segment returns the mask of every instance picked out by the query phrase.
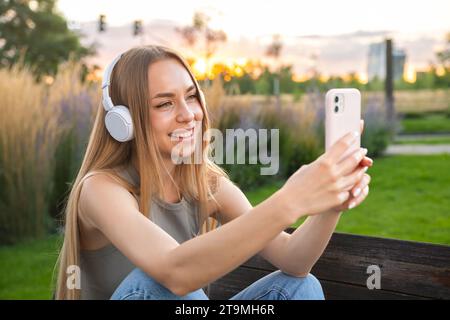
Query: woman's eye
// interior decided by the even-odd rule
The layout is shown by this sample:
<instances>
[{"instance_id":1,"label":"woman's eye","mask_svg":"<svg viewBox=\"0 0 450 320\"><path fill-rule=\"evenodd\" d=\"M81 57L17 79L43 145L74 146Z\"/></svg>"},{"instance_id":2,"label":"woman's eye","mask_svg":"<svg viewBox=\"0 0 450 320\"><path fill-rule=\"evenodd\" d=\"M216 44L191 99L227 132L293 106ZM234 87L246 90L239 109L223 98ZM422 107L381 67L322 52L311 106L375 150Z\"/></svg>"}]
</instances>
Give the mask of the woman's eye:
<instances>
[{"instance_id":1,"label":"woman's eye","mask_svg":"<svg viewBox=\"0 0 450 320\"><path fill-rule=\"evenodd\" d=\"M189 96L188 99L197 99L197 98L196 94L193 94Z\"/></svg>"},{"instance_id":2,"label":"woman's eye","mask_svg":"<svg viewBox=\"0 0 450 320\"><path fill-rule=\"evenodd\" d=\"M161 104L156 107L158 108L162 108L167 107L171 105L171 102L168 102Z\"/></svg>"}]
</instances>

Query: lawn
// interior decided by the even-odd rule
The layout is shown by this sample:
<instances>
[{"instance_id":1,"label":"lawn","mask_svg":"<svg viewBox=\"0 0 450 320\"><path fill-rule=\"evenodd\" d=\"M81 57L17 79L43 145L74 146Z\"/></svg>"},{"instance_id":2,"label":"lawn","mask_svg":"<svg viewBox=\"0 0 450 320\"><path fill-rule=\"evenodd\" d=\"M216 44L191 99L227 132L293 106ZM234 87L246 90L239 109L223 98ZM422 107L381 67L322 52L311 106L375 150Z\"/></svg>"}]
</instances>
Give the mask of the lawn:
<instances>
[{"instance_id":1,"label":"lawn","mask_svg":"<svg viewBox=\"0 0 450 320\"><path fill-rule=\"evenodd\" d=\"M337 231L351 233L409 240L445 244L450 245L450 155L431 155L429 156L397 156L380 158L376 159L373 167L368 172L372 177L369 196L361 205L343 214L337 227ZM278 182L247 194L250 202L255 205L266 198L281 186L282 182Z\"/></svg>"},{"instance_id":2,"label":"lawn","mask_svg":"<svg viewBox=\"0 0 450 320\"><path fill-rule=\"evenodd\" d=\"M50 299L52 294L51 287L51 279L53 268L57 258L58 242L61 239L56 235L33 241L28 241L12 246L4 246L0 247L0 299Z\"/></svg>"},{"instance_id":3,"label":"lawn","mask_svg":"<svg viewBox=\"0 0 450 320\"><path fill-rule=\"evenodd\" d=\"M372 176L371 189L369 196L363 204L343 214L336 231L351 233L444 244L450 245L450 155L431 155L429 156L400 156L380 158L376 159L374 165L368 172ZM10 247L0 247L0 299L49 299L51 295L51 275L57 255L58 243L61 239L56 236L50 236L44 239L23 243ZM276 181L272 184L247 193L249 200L255 205L265 199L283 185L283 181Z\"/></svg>"},{"instance_id":4,"label":"lawn","mask_svg":"<svg viewBox=\"0 0 450 320\"><path fill-rule=\"evenodd\" d=\"M450 135L447 137L431 137L412 139L402 139L397 138L394 142L396 144L418 144L435 145L446 144L450 144Z\"/></svg>"},{"instance_id":5,"label":"lawn","mask_svg":"<svg viewBox=\"0 0 450 320\"><path fill-rule=\"evenodd\" d=\"M450 118L443 114L427 114L422 117L414 118L408 118L402 119L401 123L402 129L402 133L409 133L407 134L416 133L450 133Z\"/></svg>"}]
</instances>

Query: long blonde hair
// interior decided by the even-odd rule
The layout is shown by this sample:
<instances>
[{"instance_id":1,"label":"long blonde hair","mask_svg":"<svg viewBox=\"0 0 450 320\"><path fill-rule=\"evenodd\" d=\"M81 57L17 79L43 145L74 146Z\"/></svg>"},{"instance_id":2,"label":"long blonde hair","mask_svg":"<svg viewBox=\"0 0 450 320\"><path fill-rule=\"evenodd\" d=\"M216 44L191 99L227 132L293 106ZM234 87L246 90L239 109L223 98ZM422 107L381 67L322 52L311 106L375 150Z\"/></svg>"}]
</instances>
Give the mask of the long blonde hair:
<instances>
[{"instance_id":1,"label":"long blonde hair","mask_svg":"<svg viewBox=\"0 0 450 320\"><path fill-rule=\"evenodd\" d=\"M65 226L64 239L55 268L58 272L55 293L55 299L80 299L80 289L67 289L67 267L79 265L80 240L79 236L78 213L79 199L82 183L88 173L101 172L110 175L132 193L139 196L139 211L144 214L150 212L152 196L162 194L162 180L159 169L162 165L162 158L153 135L152 129L149 124L148 91L149 85L148 68L151 63L161 60L173 58L179 61L188 71L199 95L200 88L188 64L181 55L171 49L161 46L143 46L131 49L124 53L112 71L110 92L113 103L128 106L134 126L135 139L124 143L118 142L111 137L104 124L105 112L101 104L98 109L94 124L80 169L70 191L64 211L64 220ZM218 179L222 176L228 178L227 174L209 159L209 141L202 140L202 161L198 164L194 163L177 165L174 176L178 181L181 194L197 201L199 205L201 233L208 232L217 227L217 221L208 215L206 205L209 199L215 200L213 195L217 187ZM133 152L135 152L140 180L139 186L133 186L122 178L116 170L130 164ZM204 114L202 122L202 136L210 127L210 121L204 100L198 96Z\"/></svg>"}]
</instances>

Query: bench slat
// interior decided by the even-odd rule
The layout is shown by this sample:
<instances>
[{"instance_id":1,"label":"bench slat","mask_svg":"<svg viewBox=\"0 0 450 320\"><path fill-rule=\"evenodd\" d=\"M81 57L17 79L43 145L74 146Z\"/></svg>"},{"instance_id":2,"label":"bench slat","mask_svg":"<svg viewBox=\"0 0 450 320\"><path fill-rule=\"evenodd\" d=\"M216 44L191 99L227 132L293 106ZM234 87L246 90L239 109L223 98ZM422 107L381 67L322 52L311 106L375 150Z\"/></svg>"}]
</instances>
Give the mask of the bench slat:
<instances>
[{"instance_id":1,"label":"bench slat","mask_svg":"<svg viewBox=\"0 0 450 320\"><path fill-rule=\"evenodd\" d=\"M324 280L320 280L323 290L324 290L326 299L331 300L381 300L403 300L407 299L409 300L428 299L421 297L401 293L386 291L388 290L368 290L367 287L356 286L354 285Z\"/></svg>"},{"instance_id":2,"label":"bench slat","mask_svg":"<svg viewBox=\"0 0 450 320\"><path fill-rule=\"evenodd\" d=\"M269 271L243 267L241 266L222 278L215 282L214 285L209 287L209 298L215 300L227 300L259 279L270 273ZM329 281L325 280L321 280L321 284L324 290L326 299L338 300L343 299L389 299L393 300L404 299L423 299L423 298L415 296L383 290L369 290L365 287L348 284Z\"/></svg>"},{"instance_id":3,"label":"bench slat","mask_svg":"<svg viewBox=\"0 0 450 320\"><path fill-rule=\"evenodd\" d=\"M450 247L416 242L334 233L326 250L314 267L312 271L319 279L342 282L366 287L366 280L371 275L366 273L369 265L379 265L381 272L381 290L391 291L423 297L446 299L450 298Z\"/></svg>"},{"instance_id":4,"label":"bench slat","mask_svg":"<svg viewBox=\"0 0 450 320\"><path fill-rule=\"evenodd\" d=\"M324 253L311 271L321 281L327 299L425 299L429 298L450 299L450 246L438 245L407 241L338 233L334 233ZM264 259L258 256L254 256L242 265L209 286L207 291L212 299L227 299L262 277L277 269ZM381 289L369 290L366 285L367 278L371 275L366 272L368 265L379 265L381 272ZM290 228L285 231L291 233L296 229Z\"/></svg>"}]
</instances>

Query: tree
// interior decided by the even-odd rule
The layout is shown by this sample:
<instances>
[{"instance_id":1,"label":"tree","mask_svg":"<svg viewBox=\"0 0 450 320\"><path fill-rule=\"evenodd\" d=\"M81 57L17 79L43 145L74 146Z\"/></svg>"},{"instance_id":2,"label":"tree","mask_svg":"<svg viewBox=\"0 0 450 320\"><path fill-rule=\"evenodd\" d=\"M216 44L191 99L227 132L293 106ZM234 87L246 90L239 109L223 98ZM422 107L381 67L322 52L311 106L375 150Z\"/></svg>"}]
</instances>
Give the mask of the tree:
<instances>
[{"instance_id":1,"label":"tree","mask_svg":"<svg viewBox=\"0 0 450 320\"><path fill-rule=\"evenodd\" d=\"M293 66L291 65L285 65L280 67L279 71L280 91L282 93L289 93L293 91L294 87L294 83L292 80L292 75L293 77L292 70Z\"/></svg>"},{"instance_id":2,"label":"tree","mask_svg":"<svg viewBox=\"0 0 450 320\"><path fill-rule=\"evenodd\" d=\"M446 88L450 87L450 31L446 35L446 43L444 48L436 53L436 56L438 61L438 65L441 71L440 74L435 73L435 87ZM449 105L449 111L450 109L450 103Z\"/></svg>"},{"instance_id":3,"label":"tree","mask_svg":"<svg viewBox=\"0 0 450 320\"><path fill-rule=\"evenodd\" d=\"M276 66L276 71L275 73L276 75L273 80L274 82L274 94L276 98L276 104L277 108L280 108L281 104L280 99L280 75L281 71L279 66L278 66L282 48L283 44L281 40L281 36L279 34L275 34L277 35L274 35L272 41L269 45L266 50L266 55L273 58L275 62Z\"/></svg>"},{"instance_id":4,"label":"tree","mask_svg":"<svg viewBox=\"0 0 450 320\"><path fill-rule=\"evenodd\" d=\"M189 47L194 48L199 38L203 38L204 42L204 56L208 68L209 66L209 60L217 49L218 45L223 42L227 42L227 36L225 32L221 30L215 30L211 29L208 25L210 18L209 16L202 12L195 12L192 21L192 25L185 26L180 28L176 28L176 30L181 36L185 42ZM209 75L206 75L207 80Z\"/></svg>"},{"instance_id":5,"label":"tree","mask_svg":"<svg viewBox=\"0 0 450 320\"><path fill-rule=\"evenodd\" d=\"M44 75L52 75L56 74L59 64L72 58L78 60L83 57L94 53L94 49L84 47L80 44L79 37L76 33L68 29L67 23L64 18L55 11L55 0L8 0L0 2L0 67L9 67L21 61L26 65L30 66L38 80Z\"/></svg>"},{"instance_id":6,"label":"tree","mask_svg":"<svg viewBox=\"0 0 450 320\"><path fill-rule=\"evenodd\" d=\"M437 58L442 67L447 69L450 68L450 33L449 31L446 35L446 47L443 49L437 52L436 53Z\"/></svg>"}]
</instances>

